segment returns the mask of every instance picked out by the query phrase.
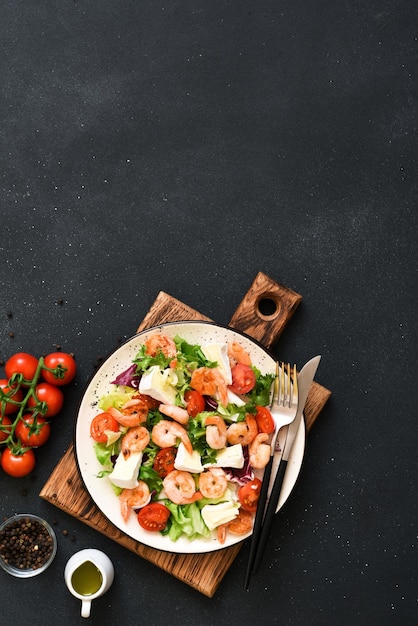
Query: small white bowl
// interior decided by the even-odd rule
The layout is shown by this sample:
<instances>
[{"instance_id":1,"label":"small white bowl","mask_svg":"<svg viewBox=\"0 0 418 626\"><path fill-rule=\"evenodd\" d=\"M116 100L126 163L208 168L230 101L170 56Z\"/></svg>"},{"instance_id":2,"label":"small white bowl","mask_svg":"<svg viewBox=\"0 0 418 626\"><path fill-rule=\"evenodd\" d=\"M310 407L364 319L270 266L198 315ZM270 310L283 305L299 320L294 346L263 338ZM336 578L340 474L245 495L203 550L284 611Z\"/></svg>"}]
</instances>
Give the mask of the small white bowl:
<instances>
[{"instance_id":1,"label":"small white bowl","mask_svg":"<svg viewBox=\"0 0 418 626\"><path fill-rule=\"evenodd\" d=\"M24 578L32 577L40 574L46 570L52 562L56 554L57 548L57 541L56 536L50 524L38 516L31 514L18 514L7 519L0 526L0 566L7 572L15 577ZM24 537L24 542L19 545L19 539ZM44 540L47 545L42 545Z\"/></svg>"}]
</instances>

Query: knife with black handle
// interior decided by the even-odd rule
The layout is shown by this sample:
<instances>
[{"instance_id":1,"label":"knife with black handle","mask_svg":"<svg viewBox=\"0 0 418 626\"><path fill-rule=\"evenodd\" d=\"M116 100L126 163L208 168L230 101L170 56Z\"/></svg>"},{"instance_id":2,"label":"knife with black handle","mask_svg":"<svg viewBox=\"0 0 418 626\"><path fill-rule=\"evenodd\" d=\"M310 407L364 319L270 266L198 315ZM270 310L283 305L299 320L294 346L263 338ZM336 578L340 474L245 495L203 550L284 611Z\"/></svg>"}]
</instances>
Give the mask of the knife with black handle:
<instances>
[{"instance_id":1,"label":"knife with black handle","mask_svg":"<svg viewBox=\"0 0 418 626\"><path fill-rule=\"evenodd\" d=\"M258 570L270 532L273 521L276 511L287 467L287 464L303 417L303 413L309 391L321 358L321 356L317 356L306 363L298 375L298 388L299 392L297 413L293 422L289 425L282 455L273 484L271 492L264 517L261 534L254 559L253 570L254 573Z\"/></svg>"}]
</instances>

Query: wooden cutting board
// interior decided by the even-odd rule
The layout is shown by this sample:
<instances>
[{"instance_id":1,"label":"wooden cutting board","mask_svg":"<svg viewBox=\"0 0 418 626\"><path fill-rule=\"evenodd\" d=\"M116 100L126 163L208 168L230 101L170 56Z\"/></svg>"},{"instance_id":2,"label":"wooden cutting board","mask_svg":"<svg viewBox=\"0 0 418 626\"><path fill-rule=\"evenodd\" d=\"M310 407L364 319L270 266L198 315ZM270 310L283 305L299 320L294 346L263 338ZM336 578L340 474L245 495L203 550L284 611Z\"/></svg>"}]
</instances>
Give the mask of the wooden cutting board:
<instances>
[{"instance_id":1,"label":"wooden cutting board","mask_svg":"<svg viewBox=\"0 0 418 626\"><path fill-rule=\"evenodd\" d=\"M96 506L85 488L77 467L73 445L71 444L40 492L42 498L149 561L207 596L212 597L242 546L243 542L225 549L205 554L181 554L159 551L141 544L129 537L112 525ZM269 348L276 342L302 299L300 295L278 283L260 272L257 276L231 319L229 326L247 334ZM171 321L190 320L208 320L210 319L164 292L160 292L153 304L138 328L138 332L152 326ZM309 431L332 392L314 382L311 387L305 409L306 426Z\"/></svg>"}]
</instances>

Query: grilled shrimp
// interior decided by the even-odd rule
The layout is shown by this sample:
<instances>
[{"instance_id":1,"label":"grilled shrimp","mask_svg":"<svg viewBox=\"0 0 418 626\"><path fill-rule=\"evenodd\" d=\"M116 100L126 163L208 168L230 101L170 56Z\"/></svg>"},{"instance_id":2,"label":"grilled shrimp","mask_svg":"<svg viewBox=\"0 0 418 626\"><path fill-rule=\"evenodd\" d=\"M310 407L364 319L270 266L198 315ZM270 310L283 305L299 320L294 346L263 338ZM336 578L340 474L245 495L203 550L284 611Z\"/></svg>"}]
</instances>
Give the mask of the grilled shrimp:
<instances>
[{"instance_id":1,"label":"grilled shrimp","mask_svg":"<svg viewBox=\"0 0 418 626\"><path fill-rule=\"evenodd\" d=\"M202 494L198 491L196 491L196 486L192 474L186 471L178 470L173 470L164 478L163 483L164 489L168 498L175 504L190 504L202 498Z\"/></svg>"},{"instance_id":2,"label":"grilled shrimp","mask_svg":"<svg viewBox=\"0 0 418 626\"><path fill-rule=\"evenodd\" d=\"M226 490L227 486L227 480L225 472L222 468L209 468L209 469L200 474L199 475L199 489L203 497L212 498L218 498L222 497Z\"/></svg>"},{"instance_id":3,"label":"grilled shrimp","mask_svg":"<svg viewBox=\"0 0 418 626\"><path fill-rule=\"evenodd\" d=\"M121 515L125 522L128 520L131 509L140 508L148 504L151 498L150 492L147 484L143 481L139 481L138 486L132 489L124 489L119 496Z\"/></svg>"},{"instance_id":4,"label":"grilled shrimp","mask_svg":"<svg viewBox=\"0 0 418 626\"><path fill-rule=\"evenodd\" d=\"M145 394L136 394L119 409L111 407L106 411L111 414L117 422L123 426L130 428L141 424L145 422L147 418L149 409L154 409L158 407L158 401Z\"/></svg>"},{"instance_id":5,"label":"grilled shrimp","mask_svg":"<svg viewBox=\"0 0 418 626\"><path fill-rule=\"evenodd\" d=\"M219 525L216 529L217 533L217 538L220 544L224 544L226 539L226 533L228 524L227 523Z\"/></svg>"},{"instance_id":6,"label":"grilled shrimp","mask_svg":"<svg viewBox=\"0 0 418 626\"><path fill-rule=\"evenodd\" d=\"M242 509L239 509L239 513L234 519L229 522L222 524L217 527L217 538L220 544L224 544L225 542L228 529L232 534L237 535L247 534L252 528L253 524L253 518L252 514Z\"/></svg>"},{"instance_id":7,"label":"grilled shrimp","mask_svg":"<svg viewBox=\"0 0 418 626\"><path fill-rule=\"evenodd\" d=\"M218 397L221 403L225 406L228 404L228 394L227 385L224 378L219 370L215 368L201 367L194 370L191 377L190 386L202 395L209 395Z\"/></svg>"},{"instance_id":8,"label":"grilled shrimp","mask_svg":"<svg viewBox=\"0 0 418 626\"><path fill-rule=\"evenodd\" d=\"M133 398L126 402L120 410L112 407L107 410L121 426L130 427L138 426L146 421L148 414L148 408L144 402L141 399Z\"/></svg>"},{"instance_id":9,"label":"grilled shrimp","mask_svg":"<svg viewBox=\"0 0 418 626\"><path fill-rule=\"evenodd\" d=\"M243 445L249 445L254 439L258 433L258 429L256 420L254 416L248 413L244 421L233 423L227 428L227 440L230 445L242 444Z\"/></svg>"},{"instance_id":10,"label":"grilled shrimp","mask_svg":"<svg viewBox=\"0 0 418 626\"><path fill-rule=\"evenodd\" d=\"M146 349L146 353L151 356L155 356L161 352L168 358L172 358L176 356L177 352L177 348L173 340L168 336L157 333L155 333L148 338L144 343Z\"/></svg>"},{"instance_id":11,"label":"grilled shrimp","mask_svg":"<svg viewBox=\"0 0 418 626\"><path fill-rule=\"evenodd\" d=\"M239 363L243 363L250 366L252 365L251 358L247 352L239 343L235 342L228 342L228 355L231 369L234 366Z\"/></svg>"},{"instance_id":12,"label":"grilled shrimp","mask_svg":"<svg viewBox=\"0 0 418 626\"><path fill-rule=\"evenodd\" d=\"M249 445L248 452L249 450L249 460L253 468L257 469L261 469L265 468L268 463L270 459L271 450L271 446L267 442L269 438L269 435L265 433L258 433Z\"/></svg>"},{"instance_id":13,"label":"grilled shrimp","mask_svg":"<svg viewBox=\"0 0 418 626\"><path fill-rule=\"evenodd\" d=\"M153 428L151 434L152 441L161 448L171 447L176 445L178 439L180 439L189 453L193 452L192 445L184 427L177 423L169 420L160 420Z\"/></svg>"},{"instance_id":14,"label":"grilled shrimp","mask_svg":"<svg viewBox=\"0 0 418 626\"><path fill-rule=\"evenodd\" d=\"M210 448L217 450L222 449L226 447L227 439L227 430L225 422L223 418L217 415L207 417L205 421L206 431L206 440Z\"/></svg>"},{"instance_id":15,"label":"grilled shrimp","mask_svg":"<svg viewBox=\"0 0 418 626\"><path fill-rule=\"evenodd\" d=\"M227 527L229 531L233 534L238 535L245 534L251 530L253 525L253 515L249 512L241 508L239 510L238 516L234 518L234 519L227 523Z\"/></svg>"},{"instance_id":16,"label":"grilled shrimp","mask_svg":"<svg viewBox=\"0 0 418 626\"><path fill-rule=\"evenodd\" d=\"M160 404L159 409L160 412L169 417L170 417L181 424L187 424L189 420L189 415L185 409L181 407L173 405L164 404Z\"/></svg>"},{"instance_id":17,"label":"grilled shrimp","mask_svg":"<svg viewBox=\"0 0 418 626\"><path fill-rule=\"evenodd\" d=\"M142 452L148 444L150 440L150 435L148 431L145 427L141 426L137 426L128 430L126 434L122 437L121 444L121 451L124 457L127 458L129 457L131 453Z\"/></svg>"}]
</instances>

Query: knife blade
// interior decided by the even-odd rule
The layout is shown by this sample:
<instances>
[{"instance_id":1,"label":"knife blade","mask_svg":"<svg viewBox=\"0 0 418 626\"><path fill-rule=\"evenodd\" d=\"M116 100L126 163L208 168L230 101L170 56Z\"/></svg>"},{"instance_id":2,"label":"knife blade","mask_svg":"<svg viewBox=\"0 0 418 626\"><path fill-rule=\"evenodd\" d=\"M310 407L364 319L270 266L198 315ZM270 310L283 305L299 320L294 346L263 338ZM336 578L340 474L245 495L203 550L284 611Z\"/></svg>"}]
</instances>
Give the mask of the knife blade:
<instances>
[{"instance_id":1,"label":"knife blade","mask_svg":"<svg viewBox=\"0 0 418 626\"><path fill-rule=\"evenodd\" d=\"M281 457L273 484L266 510L263 523L263 530L256 553L253 566L253 572L256 572L259 566L270 531L277 508L278 503L289 458L303 417L303 413L309 391L322 356L318 355L307 362L298 374L298 406L296 415L294 420L287 428L287 432Z\"/></svg>"}]
</instances>

